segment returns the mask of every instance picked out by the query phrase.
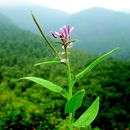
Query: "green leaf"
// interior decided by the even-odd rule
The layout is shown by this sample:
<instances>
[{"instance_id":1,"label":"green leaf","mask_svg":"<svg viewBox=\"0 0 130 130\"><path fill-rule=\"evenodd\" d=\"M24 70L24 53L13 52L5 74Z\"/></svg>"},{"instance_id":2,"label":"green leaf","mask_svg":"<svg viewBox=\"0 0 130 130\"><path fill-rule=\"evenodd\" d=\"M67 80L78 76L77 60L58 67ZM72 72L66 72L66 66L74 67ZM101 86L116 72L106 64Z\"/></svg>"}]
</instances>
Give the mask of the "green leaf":
<instances>
[{"instance_id":1,"label":"green leaf","mask_svg":"<svg viewBox=\"0 0 130 130\"><path fill-rule=\"evenodd\" d=\"M53 52L54 52L56 56L58 56L58 52L57 51L48 39L43 31L40 26L38 22L34 16L35 15L31 14L34 21L37 27L41 34L43 38L50 47Z\"/></svg>"},{"instance_id":2,"label":"green leaf","mask_svg":"<svg viewBox=\"0 0 130 130\"><path fill-rule=\"evenodd\" d=\"M62 42L55 41L54 43L57 43L62 45Z\"/></svg>"},{"instance_id":3,"label":"green leaf","mask_svg":"<svg viewBox=\"0 0 130 130\"><path fill-rule=\"evenodd\" d=\"M83 127L84 128L90 125L92 122L96 117L98 113L99 109L99 97L96 98L96 99L91 105L78 119L74 124L74 126L78 127L79 128Z\"/></svg>"},{"instance_id":4,"label":"green leaf","mask_svg":"<svg viewBox=\"0 0 130 130\"><path fill-rule=\"evenodd\" d=\"M19 79L26 79L34 82L42 86L43 87L44 87L54 92L61 93L62 94L63 89L59 86L47 80L35 77L24 77Z\"/></svg>"},{"instance_id":5,"label":"green leaf","mask_svg":"<svg viewBox=\"0 0 130 130\"><path fill-rule=\"evenodd\" d=\"M66 104L65 108L65 112L68 113L73 113L81 106L83 98L85 94L85 90L83 89L79 91L74 95L72 96Z\"/></svg>"},{"instance_id":6,"label":"green leaf","mask_svg":"<svg viewBox=\"0 0 130 130\"><path fill-rule=\"evenodd\" d=\"M45 61L47 62L43 62L35 64L34 66L44 65L49 64L62 64L62 62L58 61Z\"/></svg>"},{"instance_id":7,"label":"green leaf","mask_svg":"<svg viewBox=\"0 0 130 130\"><path fill-rule=\"evenodd\" d=\"M72 42L79 42L79 40L75 39L73 40L70 41Z\"/></svg>"},{"instance_id":8,"label":"green leaf","mask_svg":"<svg viewBox=\"0 0 130 130\"><path fill-rule=\"evenodd\" d=\"M76 76L76 81L77 81L81 78L86 74L89 72L96 66L106 58L112 53L120 48L116 48L112 50L100 57L94 61L85 69L78 74Z\"/></svg>"},{"instance_id":9,"label":"green leaf","mask_svg":"<svg viewBox=\"0 0 130 130\"><path fill-rule=\"evenodd\" d=\"M66 43L66 45L69 45L70 43L79 42L79 40L75 39L73 40L72 40Z\"/></svg>"}]
</instances>

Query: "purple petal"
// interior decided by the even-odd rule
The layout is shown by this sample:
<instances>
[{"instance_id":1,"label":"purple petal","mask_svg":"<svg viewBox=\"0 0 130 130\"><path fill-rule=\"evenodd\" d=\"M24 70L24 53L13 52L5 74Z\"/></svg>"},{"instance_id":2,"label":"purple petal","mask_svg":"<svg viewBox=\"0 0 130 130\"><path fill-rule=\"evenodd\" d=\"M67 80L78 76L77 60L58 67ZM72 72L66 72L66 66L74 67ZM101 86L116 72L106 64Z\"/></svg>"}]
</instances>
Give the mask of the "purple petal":
<instances>
[{"instance_id":1,"label":"purple petal","mask_svg":"<svg viewBox=\"0 0 130 130\"><path fill-rule=\"evenodd\" d=\"M70 36L69 30L69 26L66 26L65 31L66 35L66 39L68 39Z\"/></svg>"},{"instance_id":2,"label":"purple petal","mask_svg":"<svg viewBox=\"0 0 130 130\"><path fill-rule=\"evenodd\" d=\"M60 33L59 32L55 32L55 34L60 36Z\"/></svg>"},{"instance_id":3,"label":"purple petal","mask_svg":"<svg viewBox=\"0 0 130 130\"><path fill-rule=\"evenodd\" d=\"M65 27L64 30L64 37L67 38L67 31Z\"/></svg>"},{"instance_id":4,"label":"purple petal","mask_svg":"<svg viewBox=\"0 0 130 130\"><path fill-rule=\"evenodd\" d=\"M52 34L54 38L58 38L57 37L55 32L51 32L51 34Z\"/></svg>"}]
</instances>

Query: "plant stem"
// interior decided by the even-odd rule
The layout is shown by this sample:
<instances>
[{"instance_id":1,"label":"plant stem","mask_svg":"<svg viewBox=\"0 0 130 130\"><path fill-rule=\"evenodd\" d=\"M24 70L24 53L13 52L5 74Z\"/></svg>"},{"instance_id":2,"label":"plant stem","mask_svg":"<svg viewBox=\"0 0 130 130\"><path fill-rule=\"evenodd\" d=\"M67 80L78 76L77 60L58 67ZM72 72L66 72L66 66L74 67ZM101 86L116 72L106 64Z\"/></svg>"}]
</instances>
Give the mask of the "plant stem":
<instances>
[{"instance_id":1,"label":"plant stem","mask_svg":"<svg viewBox=\"0 0 130 130\"><path fill-rule=\"evenodd\" d=\"M70 64L68 59L67 63L68 73L68 80L69 90L69 94L71 98L72 96L72 91L73 85L71 73Z\"/></svg>"},{"instance_id":2,"label":"plant stem","mask_svg":"<svg viewBox=\"0 0 130 130\"><path fill-rule=\"evenodd\" d=\"M68 87L69 91L69 95L71 99L72 96L72 92L73 84L72 78L70 65L68 52L67 50L66 54L67 62L68 76L68 83L69 89ZM73 123L74 117L74 113L69 113L69 130L73 130Z\"/></svg>"},{"instance_id":3,"label":"plant stem","mask_svg":"<svg viewBox=\"0 0 130 130\"><path fill-rule=\"evenodd\" d=\"M73 86L72 79L70 65L68 60L67 66L68 70L68 79L69 91L69 95L71 99L72 96L72 90ZM73 113L69 113L69 130L73 130Z\"/></svg>"}]
</instances>

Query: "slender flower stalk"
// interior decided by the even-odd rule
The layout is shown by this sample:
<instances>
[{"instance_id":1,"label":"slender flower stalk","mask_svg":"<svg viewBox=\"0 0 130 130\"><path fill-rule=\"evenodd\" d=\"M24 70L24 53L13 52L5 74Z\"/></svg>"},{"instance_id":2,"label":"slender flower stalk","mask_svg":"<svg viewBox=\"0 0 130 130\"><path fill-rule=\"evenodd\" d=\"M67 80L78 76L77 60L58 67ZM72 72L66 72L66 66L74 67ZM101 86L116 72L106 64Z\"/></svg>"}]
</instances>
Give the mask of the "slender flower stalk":
<instances>
[{"instance_id":1,"label":"slender flower stalk","mask_svg":"<svg viewBox=\"0 0 130 130\"><path fill-rule=\"evenodd\" d=\"M68 73L68 83L69 89L68 87L69 91L69 95L71 99L73 93L72 89L73 87L72 78L70 64L68 59L67 65ZM70 130L73 130L73 121L74 113L69 113L69 126Z\"/></svg>"},{"instance_id":2,"label":"slender flower stalk","mask_svg":"<svg viewBox=\"0 0 130 130\"><path fill-rule=\"evenodd\" d=\"M64 25L61 29L60 27L60 32L56 32L56 31L51 32L51 33L54 38L58 40L58 44L59 43L61 44L63 49L64 49L63 57L61 57L60 61L66 63L68 74L68 87L69 97L71 98L73 95L72 96L73 92L72 93L73 84L71 72L69 57L70 50L73 46L73 43L71 41L71 33L74 28L75 27L71 27L70 29L70 26ZM74 113L69 113L69 129L72 130L73 130L73 123Z\"/></svg>"}]
</instances>

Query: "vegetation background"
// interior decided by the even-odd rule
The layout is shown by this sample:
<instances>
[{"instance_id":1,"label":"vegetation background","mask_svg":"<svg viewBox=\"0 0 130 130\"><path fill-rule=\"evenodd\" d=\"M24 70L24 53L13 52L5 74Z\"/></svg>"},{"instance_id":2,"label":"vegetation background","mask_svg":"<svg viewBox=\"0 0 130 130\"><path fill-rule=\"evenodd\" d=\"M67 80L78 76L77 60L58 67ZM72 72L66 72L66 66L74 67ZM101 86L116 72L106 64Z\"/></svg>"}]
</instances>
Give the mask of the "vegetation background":
<instances>
[{"instance_id":1,"label":"vegetation background","mask_svg":"<svg viewBox=\"0 0 130 130\"><path fill-rule=\"evenodd\" d=\"M20 129L27 130L67 130L68 126L68 117L64 112L65 101L61 96L47 90L29 81L19 81L18 78L26 76L35 76L44 78L50 80L66 89L67 86L65 66L59 65L54 66L50 65L39 67L34 67L34 64L42 61L46 61L53 58L48 47L37 33L30 29L26 28L31 31L23 30L24 23L19 24L19 26L16 24L19 19L15 20L9 12L6 13L4 8L2 14L0 14L0 130L16 130ZM82 70L101 54L117 46L121 48L121 50L103 62L83 79L75 85L74 92L79 89L84 88L86 92L82 107L78 111L77 118L80 116L98 95L100 98L100 110L96 119L92 124L92 129L97 130L126 130L130 129L130 105L129 101L130 93L130 45L129 43L130 39L129 35L130 33L130 15L123 13L116 13L109 10L95 8L93 9L84 11L81 13L71 17L72 22L78 19L76 24L74 22L76 33L75 31L74 37L78 38L79 36L80 41L79 45L75 45L71 52L71 57L72 71L76 74ZM60 12L64 17L64 22L67 22L66 18L69 19L70 17ZM63 21L60 21L54 28L60 27ZM92 20L95 16L99 18L97 21ZM107 15L111 17L111 21L108 17L102 17ZM49 30L49 24L47 24L46 30ZM7 14L11 17L7 18ZM25 20L25 17L20 18ZM79 19L84 19L79 21Z\"/></svg>"}]
</instances>

